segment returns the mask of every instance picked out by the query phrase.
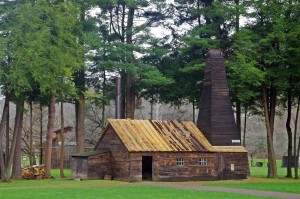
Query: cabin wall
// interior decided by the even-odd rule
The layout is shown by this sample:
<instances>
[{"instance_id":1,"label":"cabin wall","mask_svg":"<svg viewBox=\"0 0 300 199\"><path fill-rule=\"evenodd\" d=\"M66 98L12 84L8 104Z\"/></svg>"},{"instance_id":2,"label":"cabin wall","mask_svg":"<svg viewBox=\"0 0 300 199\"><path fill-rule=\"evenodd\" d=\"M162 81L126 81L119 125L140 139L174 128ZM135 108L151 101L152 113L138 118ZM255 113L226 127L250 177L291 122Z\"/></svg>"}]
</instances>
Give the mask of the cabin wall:
<instances>
[{"instance_id":1,"label":"cabin wall","mask_svg":"<svg viewBox=\"0 0 300 199\"><path fill-rule=\"evenodd\" d=\"M158 181L176 181L197 180L215 180L217 177L217 173L216 162L217 158L215 153L202 153L190 152L188 153L158 153L154 156L153 175L153 180ZM207 158L207 165L203 166L199 165L199 158ZM177 165L177 158L184 158L184 165Z\"/></svg>"},{"instance_id":2,"label":"cabin wall","mask_svg":"<svg viewBox=\"0 0 300 199\"><path fill-rule=\"evenodd\" d=\"M72 172L72 178L75 179L88 179L88 170L87 157L73 157L72 160L71 168Z\"/></svg>"},{"instance_id":3,"label":"cabin wall","mask_svg":"<svg viewBox=\"0 0 300 199\"><path fill-rule=\"evenodd\" d=\"M153 156L152 169L152 181L176 181L199 180L213 180L217 179L218 175L218 171L216 165L218 159L216 153L209 153L189 152L185 153L161 152L157 152L151 153L130 153L130 181L142 181L142 156ZM199 158L207 158L207 166L199 166ZM177 158L184 158L184 165L177 165Z\"/></svg>"},{"instance_id":4,"label":"cabin wall","mask_svg":"<svg viewBox=\"0 0 300 199\"><path fill-rule=\"evenodd\" d=\"M129 168L130 167L129 154L127 149L112 128L109 128L100 142L96 150L103 150L110 151L111 153L111 175L113 179L130 181L130 177Z\"/></svg>"},{"instance_id":5,"label":"cabin wall","mask_svg":"<svg viewBox=\"0 0 300 199\"><path fill-rule=\"evenodd\" d=\"M111 162L111 156L110 152L106 152L100 154L91 156L87 158L88 169L87 178L90 179L104 179L104 176L107 175L112 175Z\"/></svg>"},{"instance_id":6,"label":"cabin wall","mask_svg":"<svg viewBox=\"0 0 300 199\"><path fill-rule=\"evenodd\" d=\"M227 179L246 179L249 174L248 156L247 153L241 153L225 152L227 153L222 152L224 153L219 153L218 158L218 162L219 168L218 175L220 180Z\"/></svg>"},{"instance_id":7,"label":"cabin wall","mask_svg":"<svg viewBox=\"0 0 300 199\"><path fill-rule=\"evenodd\" d=\"M75 179L90 179L88 180L97 179L103 179L105 174L106 175L111 175L111 156L110 152L105 152L91 156L77 157L78 156L72 157L72 169L71 167L72 173L72 178Z\"/></svg>"}]
</instances>

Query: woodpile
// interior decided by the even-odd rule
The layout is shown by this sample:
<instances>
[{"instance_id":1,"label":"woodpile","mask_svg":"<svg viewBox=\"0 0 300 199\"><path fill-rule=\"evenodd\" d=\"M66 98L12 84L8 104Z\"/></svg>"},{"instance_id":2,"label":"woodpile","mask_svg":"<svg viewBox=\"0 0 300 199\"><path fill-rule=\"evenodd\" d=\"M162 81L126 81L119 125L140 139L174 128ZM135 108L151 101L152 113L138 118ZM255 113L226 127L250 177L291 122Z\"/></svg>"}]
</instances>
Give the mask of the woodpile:
<instances>
[{"instance_id":1,"label":"woodpile","mask_svg":"<svg viewBox=\"0 0 300 199\"><path fill-rule=\"evenodd\" d=\"M22 171L22 178L25 179L43 179L45 176L45 166L43 165L35 165L37 166L23 168Z\"/></svg>"}]
</instances>

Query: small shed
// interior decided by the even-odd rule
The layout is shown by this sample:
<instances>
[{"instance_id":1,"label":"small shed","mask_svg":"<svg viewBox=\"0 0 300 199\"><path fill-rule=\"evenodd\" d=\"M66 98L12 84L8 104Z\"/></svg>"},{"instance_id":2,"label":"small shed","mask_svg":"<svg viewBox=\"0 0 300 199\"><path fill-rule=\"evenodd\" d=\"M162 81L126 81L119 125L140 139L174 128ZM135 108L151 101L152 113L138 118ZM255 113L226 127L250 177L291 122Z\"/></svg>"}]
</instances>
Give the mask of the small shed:
<instances>
[{"instance_id":1,"label":"small shed","mask_svg":"<svg viewBox=\"0 0 300 199\"><path fill-rule=\"evenodd\" d=\"M72 155L72 165L71 163L72 175L76 177L74 178L87 179L97 179L102 178L106 175L110 174L111 172L111 154L109 151L105 151L95 150L97 151L93 151L80 154Z\"/></svg>"},{"instance_id":2,"label":"small shed","mask_svg":"<svg viewBox=\"0 0 300 199\"><path fill-rule=\"evenodd\" d=\"M103 132L93 152L78 154L72 156L72 172L73 178L90 179L102 179L107 175L117 180L134 181L150 180L157 181L175 181L198 180L237 179L247 178L248 170L247 152L245 148L240 146L212 146L194 123L187 121L170 121L148 120L109 119L107 127Z\"/></svg>"}]
</instances>

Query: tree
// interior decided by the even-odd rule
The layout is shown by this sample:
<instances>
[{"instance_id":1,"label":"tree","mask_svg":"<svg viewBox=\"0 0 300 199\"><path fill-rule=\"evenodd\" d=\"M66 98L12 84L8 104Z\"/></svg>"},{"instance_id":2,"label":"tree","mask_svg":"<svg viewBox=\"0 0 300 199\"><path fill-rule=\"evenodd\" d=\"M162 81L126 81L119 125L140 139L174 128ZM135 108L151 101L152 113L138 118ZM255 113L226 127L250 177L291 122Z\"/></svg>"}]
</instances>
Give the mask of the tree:
<instances>
[{"instance_id":1,"label":"tree","mask_svg":"<svg viewBox=\"0 0 300 199\"><path fill-rule=\"evenodd\" d=\"M11 164L9 162L11 161L4 162L4 158L3 154L2 145L3 136L6 123L7 117L9 110L8 111L9 98L6 97L1 120L0 125L0 156L1 180L5 182L9 181L10 169ZM8 155L7 153L6 155Z\"/></svg>"},{"instance_id":2,"label":"tree","mask_svg":"<svg viewBox=\"0 0 300 199\"><path fill-rule=\"evenodd\" d=\"M257 72L263 78L258 81L261 86L261 97L263 100L263 108L265 117L267 133L269 167L268 172L268 177L277 177L276 163L273 145L273 138L275 115L276 115L275 110L281 93L287 88L285 83L289 78L289 70L286 68L292 64L286 62L290 56L286 56L289 48L287 45L287 39L286 30L289 30L288 23L285 22L286 10L288 3L285 3L285 6L276 1L266 1L260 0L258 1L252 1L249 11L250 16L256 16L255 20L245 28L235 35L240 35L244 42L242 43L248 42L245 47L247 53L236 51L239 55L235 57L247 56L245 63L247 63L256 68ZM288 99L289 108L291 108L291 101ZM287 128L289 131L289 118L287 124ZM243 74L248 74L242 72L239 76ZM252 48L252 52L248 51ZM253 49L252 46L256 46ZM257 74L256 77L260 77Z\"/></svg>"},{"instance_id":3,"label":"tree","mask_svg":"<svg viewBox=\"0 0 300 199\"><path fill-rule=\"evenodd\" d=\"M11 40L15 46L14 56L19 58L12 60L12 67L18 67L17 70L11 70L11 78L19 78L13 92L20 93L18 89L22 88L24 94L24 85L28 87L28 91L33 90L34 85L38 85L39 95L48 97L49 101L49 112L46 153L45 159L46 171L46 176L50 178L52 138L54 119L54 112L55 98L63 93L67 95L72 95L76 92L71 81L73 70L78 67L77 49L82 49L76 41L75 28L78 21L77 19L78 9L72 2L50 3L43 1L38 1L32 4L28 3L16 7L15 13L16 13L14 22L11 27ZM23 77L21 82L19 76L23 70ZM21 86L17 87L18 83ZM31 77L27 79L24 77Z\"/></svg>"},{"instance_id":4,"label":"tree","mask_svg":"<svg viewBox=\"0 0 300 199\"><path fill-rule=\"evenodd\" d=\"M291 110L295 101L297 105L297 100L299 96L299 59L295 53L299 52L299 41L295 37L299 32L299 22L295 19L299 17L298 11L296 11L299 6L299 2L290 0L285 3L285 10L283 22L283 29L285 30L283 36L284 39L282 43L283 43L285 48L281 48L283 52L282 52L285 59L285 71L284 75L287 83L284 88L285 89L286 97L283 97L284 101L287 105L287 112L286 129L288 137L288 145L287 150L288 154L287 177L292 177L292 160L295 164L299 162L297 161L295 156L294 160L292 159L293 151L293 144L294 146L294 157L297 153L296 152L297 142L296 138L297 126L295 126L294 135L294 143L293 140L293 135L291 125ZM297 174L295 165L295 179Z\"/></svg>"},{"instance_id":5,"label":"tree","mask_svg":"<svg viewBox=\"0 0 300 199\"><path fill-rule=\"evenodd\" d=\"M101 9L98 20L100 23L100 38L105 45L99 48L99 52L103 52L101 64L105 66L105 69L121 75L122 83L122 118L134 118L135 105L135 101L138 94L137 86L143 73L147 73L151 71L156 71L156 74L160 74L154 67L147 64L143 64L135 55L137 53L144 55L148 53L151 47L152 38L148 27L152 26L160 19L156 16L161 16L159 11L163 1L119 1L115 2L99 1L98 5ZM137 20L143 21L140 26L138 23L133 23ZM150 46L149 48L145 47L146 45ZM146 74L144 77L149 78Z\"/></svg>"},{"instance_id":6,"label":"tree","mask_svg":"<svg viewBox=\"0 0 300 199\"><path fill-rule=\"evenodd\" d=\"M84 60L84 51L82 50L78 50L78 58L81 59L81 65L78 69L74 74L74 80L75 86L77 89L77 93L78 97L75 100L76 126L75 124L76 144L76 152L79 153L85 152L84 151L85 131L84 127L85 107L85 98L84 94L85 90L85 72L83 60ZM81 23L81 25L78 31L77 32L78 43L83 46L84 44L83 36L84 30L85 15L86 9L84 2L85 1L78 1L78 6L80 7L79 18L79 23Z\"/></svg>"},{"instance_id":7,"label":"tree","mask_svg":"<svg viewBox=\"0 0 300 199\"><path fill-rule=\"evenodd\" d=\"M298 164L299 159L300 145L300 138L299 136L298 144L297 143L297 131L299 115L300 103L300 96L298 99L297 106L296 117L295 121L294 138L294 159L295 163L294 165L295 179L298 179L299 178L298 169L299 165ZM298 147L296 146L298 145Z\"/></svg>"},{"instance_id":8,"label":"tree","mask_svg":"<svg viewBox=\"0 0 300 199\"><path fill-rule=\"evenodd\" d=\"M18 2L13 2L14 5L12 7L8 6L9 10L8 8L3 16L2 21L2 25L1 44L3 45L1 51L1 83L3 86L2 92L6 95L7 104L6 102L4 106L8 106L10 100L17 104L14 132L12 140L10 147L6 149L6 164L1 164L2 166L1 170L3 171L2 180L5 181L9 181L12 161L14 163L12 172L13 178L21 178L21 151L22 125L24 106L24 101L25 99L24 94L30 90L29 82L32 76L28 72L26 67L22 67L15 61L18 56L19 49L23 44L20 39L21 27L19 31L15 31L16 27L14 21L7 19L15 19L17 15L17 11L13 7L18 6ZM9 137L7 134L6 139L7 147L9 147L9 143L8 141ZM7 115L2 115L8 118L9 114L7 111Z\"/></svg>"},{"instance_id":9,"label":"tree","mask_svg":"<svg viewBox=\"0 0 300 199\"><path fill-rule=\"evenodd\" d=\"M171 42L164 45L171 50L161 60L158 68L165 76L174 80L173 84L169 84L164 87L157 89L160 94L160 101L177 105L184 103L193 103L193 119L195 122L195 108L199 106L199 101L201 93L201 85L203 80L205 56L208 51L208 49L221 47L221 38L226 38L226 24L224 24L224 18L218 12L219 8L214 4L212 0L206 1L197 0L195 1L175 1L174 3L167 5L169 6L166 18L174 22L165 26L166 29L171 31ZM165 39L164 43L169 40ZM223 23L223 28L221 28Z\"/></svg>"}]
</instances>

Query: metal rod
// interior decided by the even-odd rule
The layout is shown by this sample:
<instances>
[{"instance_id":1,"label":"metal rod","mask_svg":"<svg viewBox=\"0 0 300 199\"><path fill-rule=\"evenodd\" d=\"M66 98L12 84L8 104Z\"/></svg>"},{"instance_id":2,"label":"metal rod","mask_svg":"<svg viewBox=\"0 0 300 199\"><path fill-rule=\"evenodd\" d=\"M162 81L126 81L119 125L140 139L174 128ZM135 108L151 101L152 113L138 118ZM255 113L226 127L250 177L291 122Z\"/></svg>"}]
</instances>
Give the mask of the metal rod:
<instances>
[{"instance_id":1,"label":"metal rod","mask_svg":"<svg viewBox=\"0 0 300 199\"><path fill-rule=\"evenodd\" d=\"M116 76L116 106L115 117L116 119L120 119L121 117L121 78L120 76Z\"/></svg>"}]
</instances>

